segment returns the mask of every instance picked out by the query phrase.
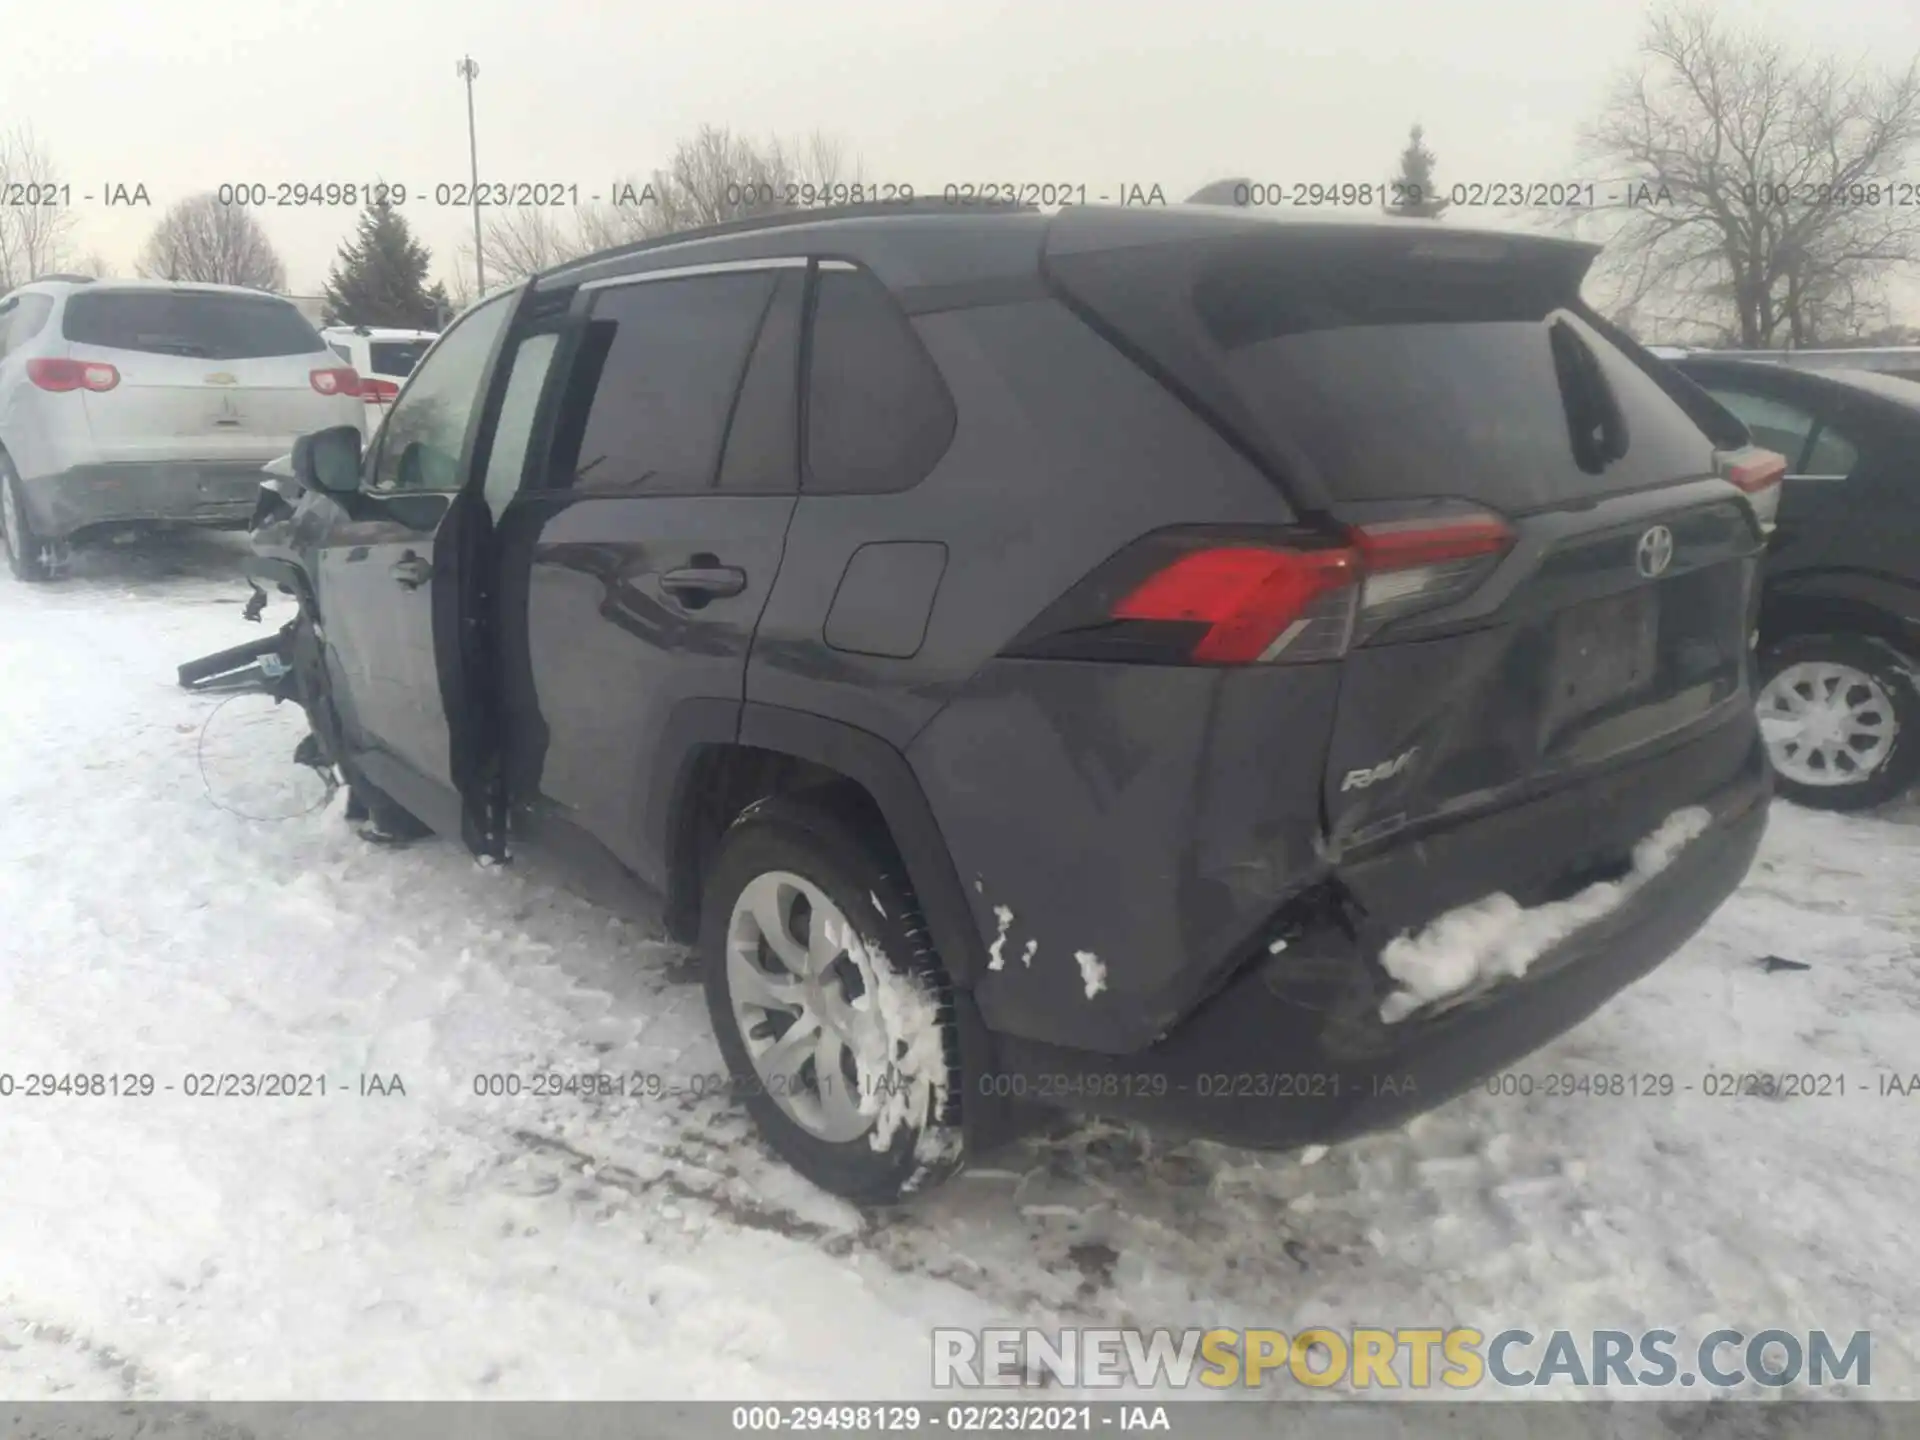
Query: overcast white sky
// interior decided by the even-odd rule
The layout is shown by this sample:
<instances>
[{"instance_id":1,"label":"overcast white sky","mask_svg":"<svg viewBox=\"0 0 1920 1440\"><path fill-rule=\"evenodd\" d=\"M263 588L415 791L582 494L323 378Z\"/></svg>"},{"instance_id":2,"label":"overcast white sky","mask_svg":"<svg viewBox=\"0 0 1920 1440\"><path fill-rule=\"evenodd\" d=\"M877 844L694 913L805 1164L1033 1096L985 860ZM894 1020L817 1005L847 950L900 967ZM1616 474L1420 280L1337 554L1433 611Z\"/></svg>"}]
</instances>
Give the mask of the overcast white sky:
<instances>
[{"instance_id":1,"label":"overcast white sky","mask_svg":"<svg viewBox=\"0 0 1920 1440\"><path fill-rule=\"evenodd\" d=\"M225 182L397 180L414 192L407 211L444 272L471 226L468 211L433 208L433 186L467 178L466 108L455 66L463 52L475 57L481 179L572 182L599 193L616 174L645 173L703 121L761 136L827 131L860 159L865 179L936 191L946 181L1054 181L1103 187L1159 183L1173 200L1223 174L1275 180L1385 180L1413 119L1425 123L1442 181L1561 179L1569 170L1577 126L1597 108L1611 74L1632 62L1647 6L1638 0L964 0L698 0L673 6L608 0L88 0L83 5L7 0L0 26L0 127L29 124L74 186L81 251L96 250L123 274L164 204ZM1920 51L1920 0L1719 0L1716 9L1817 45L1892 58ZM309 208L261 214L298 294L316 292L355 212ZM112 210L78 200L112 183L146 184L154 210Z\"/></svg>"}]
</instances>

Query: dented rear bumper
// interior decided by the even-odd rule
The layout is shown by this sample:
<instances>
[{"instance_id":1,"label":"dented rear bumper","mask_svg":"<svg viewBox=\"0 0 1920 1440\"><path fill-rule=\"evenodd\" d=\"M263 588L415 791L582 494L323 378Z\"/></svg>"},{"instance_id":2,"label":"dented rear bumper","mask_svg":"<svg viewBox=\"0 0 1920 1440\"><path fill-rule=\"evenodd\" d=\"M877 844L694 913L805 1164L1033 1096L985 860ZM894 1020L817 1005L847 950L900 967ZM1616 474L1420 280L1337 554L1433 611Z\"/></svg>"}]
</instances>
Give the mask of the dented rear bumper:
<instances>
[{"instance_id":1,"label":"dented rear bumper","mask_svg":"<svg viewBox=\"0 0 1920 1440\"><path fill-rule=\"evenodd\" d=\"M240 529L252 514L261 476L260 462L186 461L83 464L61 472L22 479L23 502L35 533L46 539L60 539L103 525L167 523Z\"/></svg>"},{"instance_id":2,"label":"dented rear bumper","mask_svg":"<svg viewBox=\"0 0 1920 1440\"><path fill-rule=\"evenodd\" d=\"M1001 1071L983 1083L986 1091L1143 1121L1253 1148L1283 1148L1335 1140L1395 1124L1440 1103L1550 1042L1671 955L1699 929L1743 879L1764 834L1771 791L1770 773L1757 740L1734 778L1695 800L1712 814L1709 826L1614 910L1546 950L1521 977L1449 1008L1387 1023L1379 1010L1395 986L1361 944L1331 919L1296 935L1277 953L1262 954L1156 1044L1131 1056L1098 1055L1001 1037Z\"/></svg>"}]
</instances>

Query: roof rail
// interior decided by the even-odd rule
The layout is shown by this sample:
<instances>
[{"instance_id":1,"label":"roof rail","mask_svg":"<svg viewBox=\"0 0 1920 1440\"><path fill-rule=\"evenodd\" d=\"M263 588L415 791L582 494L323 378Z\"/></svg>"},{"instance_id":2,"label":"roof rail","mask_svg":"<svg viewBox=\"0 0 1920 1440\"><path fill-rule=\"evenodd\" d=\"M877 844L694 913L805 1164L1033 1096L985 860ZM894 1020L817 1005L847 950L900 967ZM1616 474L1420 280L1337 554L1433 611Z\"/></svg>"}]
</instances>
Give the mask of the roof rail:
<instances>
[{"instance_id":1,"label":"roof rail","mask_svg":"<svg viewBox=\"0 0 1920 1440\"><path fill-rule=\"evenodd\" d=\"M1011 201L946 200L934 195L902 200L779 210L659 236L587 254L534 273L531 279L542 280L599 263L645 253L683 243L827 221L900 216L942 215L955 217L988 213L1038 213L1039 206Z\"/></svg>"},{"instance_id":2,"label":"roof rail","mask_svg":"<svg viewBox=\"0 0 1920 1440\"><path fill-rule=\"evenodd\" d=\"M79 284L92 283L98 277L74 273L56 272L33 277L29 283L58 282L81 283Z\"/></svg>"}]
</instances>

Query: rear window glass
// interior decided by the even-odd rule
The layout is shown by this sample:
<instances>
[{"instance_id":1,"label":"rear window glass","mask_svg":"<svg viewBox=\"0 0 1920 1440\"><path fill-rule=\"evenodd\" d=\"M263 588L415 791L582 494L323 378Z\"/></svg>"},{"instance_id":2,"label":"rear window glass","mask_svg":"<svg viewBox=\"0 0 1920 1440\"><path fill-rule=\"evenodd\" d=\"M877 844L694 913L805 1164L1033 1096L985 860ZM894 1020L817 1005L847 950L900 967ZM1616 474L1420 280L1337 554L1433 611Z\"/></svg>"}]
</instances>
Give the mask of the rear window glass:
<instances>
[{"instance_id":1,"label":"rear window glass","mask_svg":"<svg viewBox=\"0 0 1920 1440\"><path fill-rule=\"evenodd\" d=\"M402 377L409 375L432 343L430 338L402 341L372 341L369 346L371 372L376 375Z\"/></svg>"},{"instance_id":2,"label":"rear window glass","mask_svg":"<svg viewBox=\"0 0 1920 1440\"><path fill-rule=\"evenodd\" d=\"M214 360L231 360L324 353L328 348L316 329L292 305L277 300L216 292L148 291L86 291L69 297L63 315L63 334L71 342L109 348Z\"/></svg>"},{"instance_id":3,"label":"rear window glass","mask_svg":"<svg viewBox=\"0 0 1920 1440\"><path fill-rule=\"evenodd\" d=\"M1235 256L1200 271L1192 300L1235 392L1273 436L1304 453L1336 497L1358 501L1461 495L1511 512L1550 507L1581 496L1647 487L1712 473L1712 441L1650 374L1579 317L1564 277L1519 266L1371 264L1312 250ZM1594 474L1577 463L1568 406L1548 335L1555 325L1568 326L1591 353L1624 422L1625 451Z\"/></svg>"}]
</instances>

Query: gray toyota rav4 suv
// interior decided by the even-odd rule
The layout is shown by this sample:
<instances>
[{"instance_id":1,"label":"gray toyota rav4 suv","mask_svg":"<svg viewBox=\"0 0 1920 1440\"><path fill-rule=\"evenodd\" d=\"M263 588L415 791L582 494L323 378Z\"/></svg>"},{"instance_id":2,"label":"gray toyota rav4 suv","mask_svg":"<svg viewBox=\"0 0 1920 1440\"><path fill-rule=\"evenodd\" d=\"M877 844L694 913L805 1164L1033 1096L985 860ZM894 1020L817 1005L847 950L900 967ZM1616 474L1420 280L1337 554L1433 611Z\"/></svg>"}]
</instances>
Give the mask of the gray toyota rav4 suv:
<instances>
[{"instance_id":1,"label":"gray toyota rav4 suv","mask_svg":"<svg viewBox=\"0 0 1920 1440\"><path fill-rule=\"evenodd\" d=\"M1260 1147L1322 1141L1401 1120L1540 1046L1678 948L1738 884L1762 835L1771 790L1751 693L1756 570L1783 466L1711 400L1581 303L1590 246L1399 220L1285 222L1225 209L964 209L907 205L756 220L599 254L538 275L466 311L420 360L368 455L354 426L306 437L256 518L257 577L299 598L299 615L271 644L315 727L301 757L340 775L376 838L429 829L609 898L658 892L670 932L699 947L715 1032L734 1086L776 1150L822 1186L871 1202L910 1192L1049 1106L1116 1114Z\"/></svg>"}]
</instances>

